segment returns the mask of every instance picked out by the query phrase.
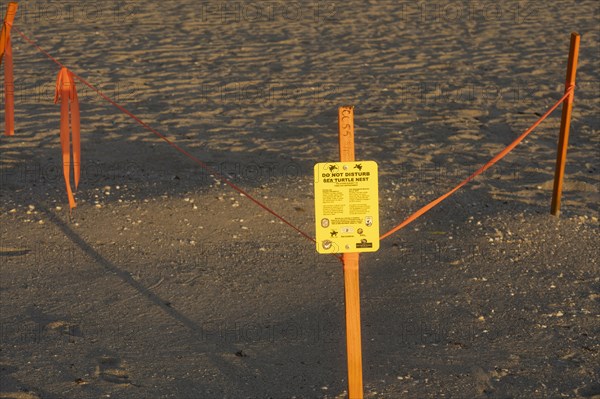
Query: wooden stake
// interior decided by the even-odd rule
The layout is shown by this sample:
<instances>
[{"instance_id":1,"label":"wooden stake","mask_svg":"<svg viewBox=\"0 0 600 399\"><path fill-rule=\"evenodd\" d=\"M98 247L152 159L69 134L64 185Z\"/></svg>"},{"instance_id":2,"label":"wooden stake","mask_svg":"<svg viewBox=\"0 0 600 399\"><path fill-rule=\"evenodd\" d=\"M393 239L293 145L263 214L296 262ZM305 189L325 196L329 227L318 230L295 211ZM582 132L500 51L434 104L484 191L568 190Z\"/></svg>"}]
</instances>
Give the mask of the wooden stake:
<instances>
[{"instance_id":1,"label":"wooden stake","mask_svg":"<svg viewBox=\"0 0 600 399\"><path fill-rule=\"evenodd\" d=\"M574 92L570 92L572 93L563 101L560 131L557 152L557 157L555 171L554 184L551 208L551 214L557 216L560 214L560 209L562 189L566 160L572 109L574 96ZM576 72L579 52L580 35L575 32L571 33L570 47L565 86L565 92L575 85Z\"/></svg>"},{"instance_id":2,"label":"wooden stake","mask_svg":"<svg viewBox=\"0 0 600 399\"><path fill-rule=\"evenodd\" d=\"M8 5L1 32L0 33L0 63L1 65L6 48L6 44L7 38L10 34L10 28L12 27L17 10L18 6L17 2L10 2Z\"/></svg>"},{"instance_id":3,"label":"wooden stake","mask_svg":"<svg viewBox=\"0 0 600 399\"><path fill-rule=\"evenodd\" d=\"M359 253L343 253L343 260L344 268L345 302L346 330L348 377L348 399L363 399L362 362L360 308L359 267ZM340 107L338 115L340 162L355 161L354 138L353 107Z\"/></svg>"}]
</instances>

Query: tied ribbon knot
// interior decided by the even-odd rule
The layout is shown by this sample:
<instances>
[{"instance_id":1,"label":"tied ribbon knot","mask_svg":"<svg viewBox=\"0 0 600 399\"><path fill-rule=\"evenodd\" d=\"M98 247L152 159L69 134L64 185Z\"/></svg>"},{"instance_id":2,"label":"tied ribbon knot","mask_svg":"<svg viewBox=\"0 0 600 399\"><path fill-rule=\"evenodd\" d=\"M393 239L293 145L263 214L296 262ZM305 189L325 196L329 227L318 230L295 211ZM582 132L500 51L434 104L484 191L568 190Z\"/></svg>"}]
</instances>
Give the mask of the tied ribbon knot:
<instances>
[{"instance_id":1,"label":"tied ribbon knot","mask_svg":"<svg viewBox=\"0 0 600 399\"><path fill-rule=\"evenodd\" d=\"M14 87L13 64L13 57L10 33L17 9L17 3L13 2L9 3L7 12L2 27L0 35L0 64L4 59L4 89L5 111L5 136L14 136L14 132L15 128L14 123Z\"/></svg>"},{"instance_id":2,"label":"tied ribbon knot","mask_svg":"<svg viewBox=\"0 0 600 399\"><path fill-rule=\"evenodd\" d=\"M73 165L74 175L75 189L77 189L79 183L80 177L81 153L80 148L80 112L74 76L75 75L64 66L60 71L57 77L55 96L54 103L61 102L60 138L62 150L63 172L69 204L71 210L76 207L70 180L70 173L71 165ZM71 151L72 149L73 161L71 163Z\"/></svg>"}]
</instances>

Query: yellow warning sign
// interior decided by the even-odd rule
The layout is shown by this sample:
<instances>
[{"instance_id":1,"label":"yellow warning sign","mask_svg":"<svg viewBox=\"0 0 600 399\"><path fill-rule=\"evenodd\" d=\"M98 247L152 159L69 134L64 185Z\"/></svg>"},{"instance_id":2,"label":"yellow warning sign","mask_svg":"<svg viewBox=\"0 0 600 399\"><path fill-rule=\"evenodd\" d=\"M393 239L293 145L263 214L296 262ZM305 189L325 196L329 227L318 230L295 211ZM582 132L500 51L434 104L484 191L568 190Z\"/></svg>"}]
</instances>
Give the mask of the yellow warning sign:
<instances>
[{"instance_id":1,"label":"yellow warning sign","mask_svg":"<svg viewBox=\"0 0 600 399\"><path fill-rule=\"evenodd\" d=\"M379 214L378 191L378 167L375 161L355 161L351 162L341 162L319 163L314 166L315 207L317 252L324 254L351 252L373 252L379 250Z\"/></svg>"}]
</instances>

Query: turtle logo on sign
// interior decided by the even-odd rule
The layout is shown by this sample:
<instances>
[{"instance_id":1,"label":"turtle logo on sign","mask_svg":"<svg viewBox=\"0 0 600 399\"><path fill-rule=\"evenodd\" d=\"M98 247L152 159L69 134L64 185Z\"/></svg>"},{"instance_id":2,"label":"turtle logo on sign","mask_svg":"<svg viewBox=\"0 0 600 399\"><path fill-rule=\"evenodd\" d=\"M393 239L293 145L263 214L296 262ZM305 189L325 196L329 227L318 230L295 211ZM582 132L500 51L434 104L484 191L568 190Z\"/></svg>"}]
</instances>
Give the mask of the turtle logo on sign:
<instances>
[{"instance_id":1,"label":"turtle logo on sign","mask_svg":"<svg viewBox=\"0 0 600 399\"><path fill-rule=\"evenodd\" d=\"M331 237L334 238L332 237L337 237L338 233L336 230L332 230L330 233Z\"/></svg>"},{"instance_id":2,"label":"turtle logo on sign","mask_svg":"<svg viewBox=\"0 0 600 399\"><path fill-rule=\"evenodd\" d=\"M360 170L358 171L362 171L362 164L356 164L354 167L354 168Z\"/></svg>"},{"instance_id":3,"label":"turtle logo on sign","mask_svg":"<svg viewBox=\"0 0 600 399\"><path fill-rule=\"evenodd\" d=\"M329 168L330 172L334 172L333 171L338 169L337 165L330 165Z\"/></svg>"}]
</instances>

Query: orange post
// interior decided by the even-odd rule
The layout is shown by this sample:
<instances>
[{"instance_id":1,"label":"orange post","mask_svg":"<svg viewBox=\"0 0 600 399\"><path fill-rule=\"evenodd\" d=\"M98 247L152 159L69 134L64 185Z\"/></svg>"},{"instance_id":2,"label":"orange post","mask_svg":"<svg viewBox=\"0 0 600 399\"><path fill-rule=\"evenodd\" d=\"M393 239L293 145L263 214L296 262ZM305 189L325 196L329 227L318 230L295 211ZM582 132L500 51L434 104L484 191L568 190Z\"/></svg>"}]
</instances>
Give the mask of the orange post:
<instances>
[{"instance_id":1,"label":"orange post","mask_svg":"<svg viewBox=\"0 0 600 399\"><path fill-rule=\"evenodd\" d=\"M571 91L570 95L563 101L560 131L557 152L557 157L555 171L554 183L551 207L551 215L559 216L560 210L562 188L566 159L571 118L574 96L574 91ZM565 87L565 93L573 88L575 84L577 64L579 51L580 37L579 33L571 32L570 48L567 69Z\"/></svg>"},{"instance_id":2,"label":"orange post","mask_svg":"<svg viewBox=\"0 0 600 399\"><path fill-rule=\"evenodd\" d=\"M8 5L1 32L0 33L0 65L6 50L7 39L10 34L10 28L12 27L17 10L18 6L17 2L10 2Z\"/></svg>"},{"instance_id":3,"label":"orange post","mask_svg":"<svg viewBox=\"0 0 600 399\"><path fill-rule=\"evenodd\" d=\"M0 34L0 63L4 62L4 93L5 125L5 136L13 136L15 131L14 116L14 86L13 63L13 57L10 34L18 6L16 2L10 2L8 6Z\"/></svg>"},{"instance_id":4,"label":"orange post","mask_svg":"<svg viewBox=\"0 0 600 399\"><path fill-rule=\"evenodd\" d=\"M359 267L359 253L344 253L342 257L344 268L345 302L346 330L348 377L348 399L363 399L362 362L361 335L360 310ZM355 161L353 107L340 107L338 115L340 162Z\"/></svg>"}]
</instances>

